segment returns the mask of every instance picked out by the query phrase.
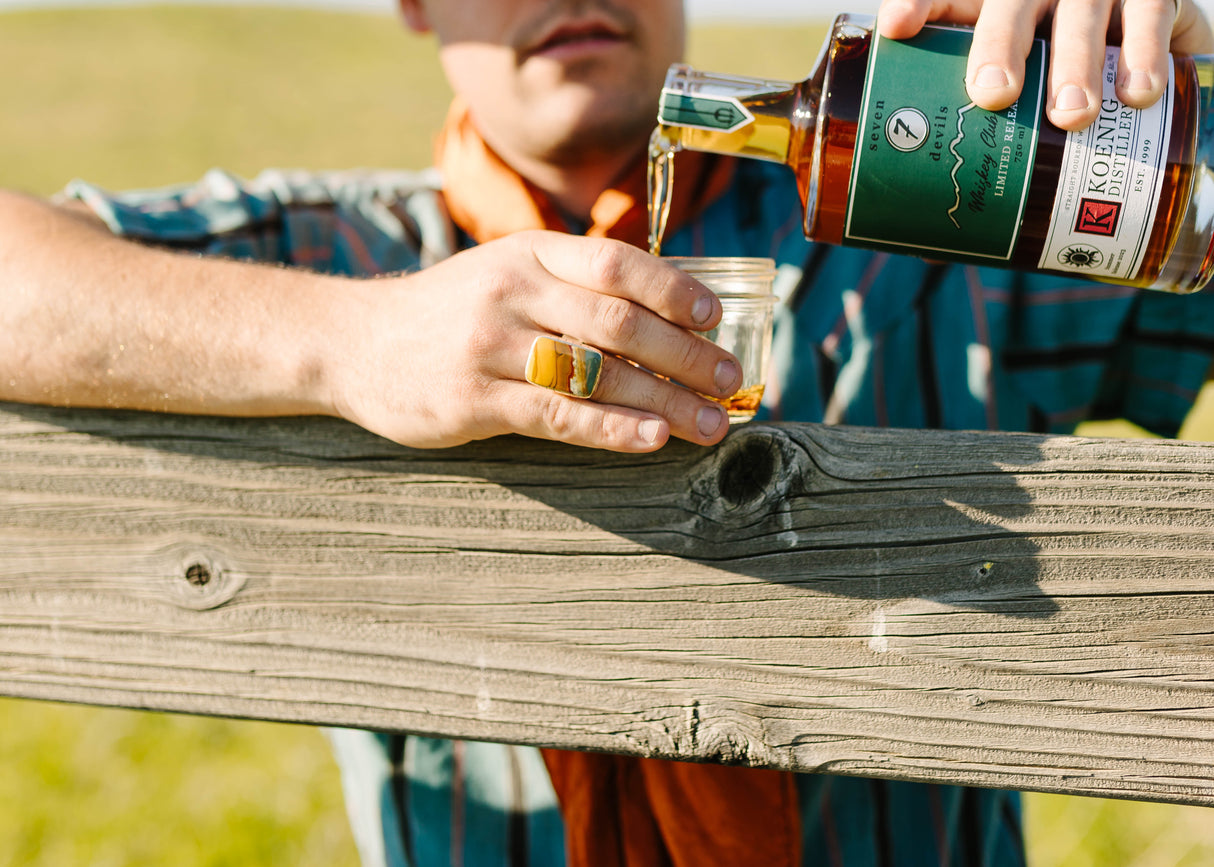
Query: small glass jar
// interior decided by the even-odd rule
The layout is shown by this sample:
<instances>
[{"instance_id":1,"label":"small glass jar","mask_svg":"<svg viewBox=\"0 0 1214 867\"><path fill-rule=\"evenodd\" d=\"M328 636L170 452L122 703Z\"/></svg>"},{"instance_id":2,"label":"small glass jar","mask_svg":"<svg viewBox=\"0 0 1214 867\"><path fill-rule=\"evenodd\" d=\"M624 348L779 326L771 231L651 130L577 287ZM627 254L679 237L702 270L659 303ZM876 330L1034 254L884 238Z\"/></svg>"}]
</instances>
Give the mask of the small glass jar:
<instances>
[{"instance_id":1,"label":"small glass jar","mask_svg":"<svg viewBox=\"0 0 1214 867\"><path fill-rule=\"evenodd\" d=\"M721 322L704 336L737 357L744 377L740 389L729 398L718 400L727 410L731 424L748 421L756 414L764 392L771 350L775 306L777 298L772 289L776 272L774 260L765 258L731 257L664 257L666 261L698 280L716 294L723 308Z\"/></svg>"}]
</instances>

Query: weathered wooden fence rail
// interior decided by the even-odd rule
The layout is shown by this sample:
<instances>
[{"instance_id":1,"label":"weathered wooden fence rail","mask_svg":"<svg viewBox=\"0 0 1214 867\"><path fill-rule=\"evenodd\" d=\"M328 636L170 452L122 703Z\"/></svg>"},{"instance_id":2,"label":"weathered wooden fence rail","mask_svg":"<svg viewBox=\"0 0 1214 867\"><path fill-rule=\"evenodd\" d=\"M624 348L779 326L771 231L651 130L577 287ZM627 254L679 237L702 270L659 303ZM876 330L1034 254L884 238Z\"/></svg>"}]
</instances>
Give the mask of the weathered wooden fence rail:
<instances>
[{"instance_id":1,"label":"weathered wooden fence rail","mask_svg":"<svg viewBox=\"0 0 1214 867\"><path fill-rule=\"evenodd\" d=\"M329 419L242 421L2 405L0 409L0 694L207 714L365 727L833 772L1214 804L1214 447L1195 444L798 426L744 426L711 451L675 444L652 456L626 457L513 438L429 453L401 448Z\"/></svg>"}]
</instances>

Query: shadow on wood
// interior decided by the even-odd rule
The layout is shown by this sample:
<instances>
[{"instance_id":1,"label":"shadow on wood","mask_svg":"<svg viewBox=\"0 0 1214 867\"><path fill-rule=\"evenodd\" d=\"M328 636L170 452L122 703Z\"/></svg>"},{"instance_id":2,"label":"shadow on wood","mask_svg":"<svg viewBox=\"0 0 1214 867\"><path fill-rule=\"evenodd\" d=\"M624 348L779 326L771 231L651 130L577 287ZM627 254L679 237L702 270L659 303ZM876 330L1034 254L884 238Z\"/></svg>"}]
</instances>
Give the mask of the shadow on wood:
<instances>
[{"instance_id":1,"label":"shadow on wood","mask_svg":"<svg viewBox=\"0 0 1214 867\"><path fill-rule=\"evenodd\" d=\"M4 406L0 418L0 692L17 696L370 728L820 771L1214 804L1211 565L1214 560L1214 448L1188 443L751 424L735 431L715 450L674 444L651 456L612 455L512 437L439 452L407 450L332 419L233 420Z\"/></svg>"}]
</instances>

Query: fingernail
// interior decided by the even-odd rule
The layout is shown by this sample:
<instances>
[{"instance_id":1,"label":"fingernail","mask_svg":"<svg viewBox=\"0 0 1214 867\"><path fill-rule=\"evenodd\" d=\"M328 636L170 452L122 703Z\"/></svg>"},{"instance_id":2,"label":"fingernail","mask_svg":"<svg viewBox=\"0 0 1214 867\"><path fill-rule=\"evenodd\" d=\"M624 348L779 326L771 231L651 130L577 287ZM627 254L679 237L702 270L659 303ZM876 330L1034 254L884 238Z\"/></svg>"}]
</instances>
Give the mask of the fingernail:
<instances>
[{"instance_id":1,"label":"fingernail","mask_svg":"<svg viewBox=\"0 0 1214 867\"><path fill-rule=\"evenodd\" d=\"M725 412L721 407L713 406L704 406L697 413L697 428L702 436L709 437L715 434L720 428L725 419Z\"/></svg>"},{"instance_id":2,"label":"fingernail","mask_svg":"<svg viewBox=\"0 0 1214 867\"><path fill-rule=\"evenodd\" d=\"M1152 78L1150 74L1144 70L1132 70L1126 77L1123 83L1123 89L1127 91L1139 91L1146 92L1151 90L1152 86Z\"/></svg>"},{"instance_id":3,"label":"fingernail","mask_svg":"<svg viewBox=\"0 0 1214 867\"><path fill-rule=\"evenodd\" d=\"M714 372L714 381L718 392L724 392L730 390L737 376L737 366L731 360L722 360L717 365Z\"/></svg>"},{"instance_id":4,"label":"fingernail","mask_svg":"<svg viewBox=\"0 0 1214 867\"><path fill-rule=\"evenodd\" d=\"M658 439L661 427L660 421L654 418L650 418L642 421L638 426L638 435L647 444L652 445L656 443Z\"/></svg>"},{"instance_id":5,"label":"fingernail","mask_svg":"<svg viewBox=\"0 0 1214 867\"><path fill-rule=\"evenodd\" d=\"M972 85L983 88L1003 88L1008 86L1009 80L1006 71L1000 66L993 64L986 64L978 69L973 78Z\"/></svg>"},{"instance_id":6,"label":"fingernail","mask_svg":"<svg viewBox=\"0 0 1214 867\"><path fill-rule=\"evenodd\" d=\"M695 302L691 312L692 320L697 324L702 324L708 321L713 311L713 303L712 298L708 295L701 295Z\"/></svg>"},{"instance_id":7,"label":"fingernail","mask_svg":"<svg viewBox=\"0 0 1214 867\"><path fill-rule=\"evenodd\" d=\"M1079 86L1071 84L1064 86L1055 96L1055 108L1061 110L1078 110L1087 108L1089 104L1087 93Z\"/></svg>"}]
</instances>

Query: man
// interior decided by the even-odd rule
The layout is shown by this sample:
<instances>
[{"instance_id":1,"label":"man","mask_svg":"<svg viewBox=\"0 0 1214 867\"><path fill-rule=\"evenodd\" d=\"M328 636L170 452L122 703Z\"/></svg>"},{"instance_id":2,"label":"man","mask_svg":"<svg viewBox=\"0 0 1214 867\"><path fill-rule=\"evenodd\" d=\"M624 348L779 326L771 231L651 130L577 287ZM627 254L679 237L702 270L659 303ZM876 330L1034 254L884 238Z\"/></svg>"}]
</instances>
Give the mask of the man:
<instances>
[{"instance_id":1,"label":"man","mask_svg":"<svg viewBox=\"0 0 1214 867\"><path fill-rule=\"evenodd\" d=\"M707 395L730 395L738 383L737 361L689 332L711 329L721 312L711 292L635 247L644 240L643 160L663 73L684 47L681 0L401 0L408 25L435 32L457 100L438 143L439 174L266 175L248 184L218 172L179 190L113 196L82 183L67 191L76 203L56 206L12 195L0 196L0 261L7 301L0 310L0 399L240 415L332 413L409 446L438 447L510 432L623 451L654 451L672 436L703 444L718 443L729 427L720 406L666 380L667 375ZM1182 299L1112 288L1084 294L1081 284L810 245L800 237L797 192L780 166L687 156L666 252L773 256L783 264L777 362L765 411L769 417L912 426L1063 430L1085 417L1116 413L1172 434L1208 367L1214 296ZM1022 864L1014 794L636 760L357 732L334 732L356 835L366 865L494 861L524 864ZM1166 48L1189 52L1214 50L1210 29L1196 9L1162 0L1021 2L935 6L926 0L888 0L880 15L886 36L909 36L930 17L977 23L967 85L976 103L997 109L1017 98L1031 34L1047 18L1065 38L1051 63L1048 116L1063 129L1081 128L1099 111L1101 47L1110 24L1125 30L1119 93L1130 104L1148 105L1162 93ZM570 335L609 352L592 400L578 399L526 383L523 371L535 337Z\"/></svg>"}]
</instances>

